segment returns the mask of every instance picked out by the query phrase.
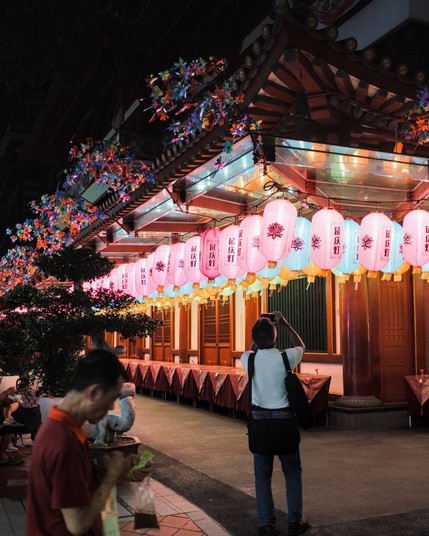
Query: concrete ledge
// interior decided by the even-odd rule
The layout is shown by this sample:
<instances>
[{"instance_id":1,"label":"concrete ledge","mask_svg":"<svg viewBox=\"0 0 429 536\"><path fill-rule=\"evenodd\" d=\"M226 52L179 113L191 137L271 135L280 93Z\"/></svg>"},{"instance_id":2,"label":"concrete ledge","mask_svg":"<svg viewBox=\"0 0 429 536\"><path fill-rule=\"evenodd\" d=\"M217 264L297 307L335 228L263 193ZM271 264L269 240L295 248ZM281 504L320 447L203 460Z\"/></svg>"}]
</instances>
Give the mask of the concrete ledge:
<instances>
[{"instance_id":1,"label":"concrete ledge","mask_svg":"<svg viewBox=\"0 0 429 536\"><path fill-rule=\"evenodd\" d=\"M329 427L344 430L375 429L385 429L401 427L407 427L409 424L407 411L409 406L405 403L400 404L385 404L375 407L340 407L330 403L329 414Z\"/></svg>"}]
</instances>

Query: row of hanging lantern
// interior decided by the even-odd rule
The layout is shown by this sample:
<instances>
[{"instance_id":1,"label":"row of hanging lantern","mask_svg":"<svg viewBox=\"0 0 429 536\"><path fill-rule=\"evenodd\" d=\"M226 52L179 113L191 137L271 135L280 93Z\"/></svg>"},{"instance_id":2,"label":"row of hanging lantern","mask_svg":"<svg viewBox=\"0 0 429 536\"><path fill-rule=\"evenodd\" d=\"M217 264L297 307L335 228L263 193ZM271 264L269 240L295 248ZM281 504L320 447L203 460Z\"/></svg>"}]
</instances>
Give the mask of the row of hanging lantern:
<instances>
[{"instance_id":1,"label":"row of hanging lantern","mask_svg":"<svg viewBox=\"0 0 429 536\"><path fill-rule=\"evenodd\" d=\"M249 283L258 275L267 280L267 272L274 280L279 274L270 273L281 261L287 270L305 273L311 280L322 271L331 271L342 276L368 270L368 276L373 277L380 271L387 273L396 273L405 262L419 270L423 266L429 263L429 212L422 210L413 210L406 215L402 226L382 213L370 213L363 218L360 224L351 220L345 220L339 212L333 209L320 209L310 220L298 216L295 206L286 199L279 198L268 203L262 215L251 215L244 218L239 225L230 225L222 229L212 228L184 242L158 246L152 254L136 262L119 266L106 277L96 281L93 285L119 289L136 296L148 296L155 291L162 296L165 289L171 287L176 292L189 282L194 290L205 282L214 283L220 276L231 285L244 276Z\"/></svg>"}]
</instances>

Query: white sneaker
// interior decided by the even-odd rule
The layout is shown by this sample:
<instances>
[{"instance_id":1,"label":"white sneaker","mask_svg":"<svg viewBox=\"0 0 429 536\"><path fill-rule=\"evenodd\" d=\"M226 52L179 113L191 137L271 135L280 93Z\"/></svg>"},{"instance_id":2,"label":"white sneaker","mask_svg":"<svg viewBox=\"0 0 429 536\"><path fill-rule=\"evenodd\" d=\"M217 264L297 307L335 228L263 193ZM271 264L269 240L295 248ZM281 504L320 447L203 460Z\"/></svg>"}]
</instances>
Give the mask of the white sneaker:
<instances>
[{"instance_id":1,"label":"white sneaker","mask_svg":"<svg viewBox=\"0 0 429 536\"><path fill-rule=\"evenodd\" d=\"M14 446L10 443L8 447L6 449L6 453L12 453L17 451L18 450L17 447Z\"/></svg>"}]
</instances>

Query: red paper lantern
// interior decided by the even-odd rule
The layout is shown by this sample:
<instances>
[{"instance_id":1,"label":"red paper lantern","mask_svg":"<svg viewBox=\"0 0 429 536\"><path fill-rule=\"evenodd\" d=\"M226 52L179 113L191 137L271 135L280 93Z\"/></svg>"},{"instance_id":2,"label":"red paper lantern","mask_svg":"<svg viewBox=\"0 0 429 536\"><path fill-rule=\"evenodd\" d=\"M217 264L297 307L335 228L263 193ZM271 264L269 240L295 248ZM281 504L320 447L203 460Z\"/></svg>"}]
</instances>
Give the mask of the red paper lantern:
<instances>
[{"instance_id":1,"label":"red paper lantern","mask_svg":"<svg viewBox=\"0 0 429 536\"><path fill-rule=\"evenodd\" d=\"M200 269L201 263L201 236L194 236L186 241L185 246L185 264L184 268L187 279L194 284L197 284L203 281L205 278Z\"/></svg>"},{"instance_id":2,"label":"red paper lantern","mask_svg":"<svg viewBox=\"0 0 429 536\"><path fill-rule=\"evenodd\" d=\"M171 246L170 250L170 254L168 263L167 274L167 279L171 285L176 288L186 284L188 281L185 271L185 242L177 242Z\"/></svg>"},{"instance_id":3,"label":"red paper lantern","mask_svg":"<svg viewBox=\"0 0 429 536\"><path fill-rule=\"evenodd\" d=\"M146 296L150 294L153 290L153 287L150 283L149 274L149 270L147 266L147 258L143 258L135 263L135 273L134 277L135 287L135 292L137 296L141 295Z\"/></svg>"},{"instance_id":4,"label":"red paper lantern","mask_svg":"<svg viewBox=\"0 0 429 536\"><path fill-rule=\"evenodd\" d=\"M310 258L315 264L324 270L328 270L340 263L343 251L344 233L344 218L340 213L332 209L322 209L313 216L311 223L311 235Z\"/></svg>"},{"instance_id":5,"label":"red paper lantern","mask_svg":"<svg viewBox=\"0 0 429 536\"><path fill-rule=\"evenodd\" d=\"M294 234L297 215L297 211L293 204L285 199L277 199L268 203L265 207L263 215L259 249L266 258L270 264L286 258L289 255Z\"/></svg>"},{"instance_id":6,"label":"red paper lantern","mask_svg":"<svg viewBox=\"0 0 429 536\"><path fill-rule=\"evenodd\" d=\"M363 218L361 223L360 234L359 249L358 254L361 265L369 271L368 276L375 275L370 273L375 272L386 266L389 262L391 245L391 236L392 224L390 219L385 215L381 213L370 213Z\"/></svg>"},{"instance_id":7,"label":"red paper lantern","mask_svg":"<svg viewBox=\"0 0 429 536\"><path fill-rule=\"evenodd\" d=\"M217 228L212 228L205 231L201 236L201 271L209 280L213 280L221 274L219 267L220 255L220 239L221 231Z\"/></svg>"},{"instance_id":8,"label":"red paper lantern","mask_svg":"<svg viewBox=\"0 0 429 536\"><path fill-rule=\"evenodd\" d=\"M413 210L404 217L403 224L403 256L406 261L413 266L420 267L429 262L429 212L422 210Z\"/></svg>"},{"instance_id":9,"label":"red paper lantern","mask_svg":"<svg viewBox=\"0 0 429 536\"><path fill-rule=\"evenodd\" d=\"M237 225L230 225L222 229L220 237L220 271L222 275L230 280L234 280L244 274L244 272L238 262L238 248L240 227Z\"/></svg>"},{"instance_id":10,"label":"red paper lantern","mask_svg":"<svg viewBox=\"0 0 429 536\"><path fill-rule=\"evenodd\" d=\"M238 250L238 264L246 273L254 274L266 267L267 261L266 257L261 253L259 248L260 242L260 237L262 226L262 217L258 215L251 215L242 220L239 227Z\"/></svg>"},{"instance_id":11,"label":"red paper lantern","mask_svg":"<svg viewBox=\"0 0 429 536\"><path fill-rule=\"evenodd\" d=\"M170 245L165 245L158 246L155 251L154 260L153 264L151 277L156 286L154 287L159 291L157 292L163 293L167 280L167 270L170 251Z\"/></svg>"}]
</instances>

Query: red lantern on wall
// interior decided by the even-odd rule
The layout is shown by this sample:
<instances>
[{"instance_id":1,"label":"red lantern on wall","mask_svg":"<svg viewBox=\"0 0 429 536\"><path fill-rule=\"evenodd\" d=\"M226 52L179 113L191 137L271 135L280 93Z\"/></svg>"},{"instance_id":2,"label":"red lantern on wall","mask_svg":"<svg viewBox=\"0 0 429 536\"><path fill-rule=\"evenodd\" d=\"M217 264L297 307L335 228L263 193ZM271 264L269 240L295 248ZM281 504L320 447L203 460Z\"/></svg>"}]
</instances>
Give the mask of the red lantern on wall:
<instances>
[{"instance_id":1,"label":"red lantern on wall","mask_svg":"<svg viewBox=\"0 0 429 536\"><path fill-rule=\"evenodd\" d=\"M222 275L232 282L237 278L241 276L244 272L238 262L238 248L240 227L237 225L230 225L222 229L220 237L220 271Z\"/></svg>"},{"instance_id":2,"label":"red lantern on wall","mask_svg":"<svg viewBox=\"0 0 429 536\"><path fill-rule=\"evenodd\" d=\"M187 279L194 284L197 284L203 281L206 277L202 273L200 269L201 263L201 236L194 236L186 241L185 246L185 264L184 268Z\"/></svg>"},{"instance_id":3,"label":"red lantern on wall","mask_svg":"<svg viewBox=\"0 0 429 536\"><path fill-rule=\"evenodd\" d=\"M167 270L170 251L170 245L165 245L158 246L155 252L153 265L152 270L152 279L156 286L155 288L161 293L165 292L164 291L164 287L167 281Z\"/></svg>"},{"instance_id":4,"label":"red lantern on wall","mask_svg":"<svg viewBox=\"0 0 429 536\"><path fill-rule=\"evenodd\" d=\"M170 250L170 254L168 263L167 274L167 279L172 286L177 290L181 286L188 282L185 271L185 242L177 242L171 246Z\"/></svg>"},{"instance_id":5,"label":"red lantern on wall","mask_svg":"<svg viewBox=\"0 0 429 536\"><path fill-rule=\"evenodd\" d=\"M344 231L344 218L338 211L331 209L322 209L313 216L311 223L311 234L310 257L315 264L324 270L328 270L340 263L343 251Z\"/></svg>"},{"instance_id":6,"label":"red lantern on wall","mask_svg":"<svg viewBox=\"0 0 429 536\"><path fill-rule=\"evenodd\" d=\"M150 294L154 289L150 282L149 275L149 270L147 266L147 258L143 258L135 263L134 278L135 288L135 292L137 296L146 296Z\"/></svg>"},{"instance_id":7,"label":"red lantern on wall","mask_svg":"<svg viewBox=\"0 0 429 536\"><path fill-rule=\"evenodd\" d=\"M361 223L360 234L359 249L358 254L361 265L368 270L368 277L375 277L375 272L386 266L389 262L391 245L391 236L392 224L390 219L385 215L381 213L370 213L363 218Z\"/></svg>"},{"instance_id":8,"label":"red lantern on wall","mask_svg":"<svg viewBox=\"0 0 429 536\"><path fill-rule=\"evenodd\" d=\"M420 267L429 262L429 212L422 210L413 210L404 217L403 224L403 257L408 263L415 267Z\"/></svg>"},{"instance_id":9,"label":"red lantern on wall","mask_svg":"<svg viewBox=\"0 0 429 536\"><path fill-rule=\"evenodd\" d=\"M209 280L213 280L221 274L219 267L220 255L220 239L221 231L217 228L212 228L205 231L201 236L201 271Z\"/></svg>"},{"instance_id":10,"label":"red lantern on wall","mask_svg":"<svg viewBox=\"0 0 429 536\"><path fill-rule=\"evenodd\" d=\"M265 207L263 215L259 249L271 264L286 258L289 255L293 238L297 216L297 211L294 205L285 199L277 199L268 203Z\"/></svg>"},{"instance_id":11,"label":"red lantern on wall","mask_svg":"<svg viewBox=\"0 0 429 536\"><path fill-rule=\"evenodd\" d=\"M261 253L259 248L260 242L260 237L262 226L262 217L258 215L251 215L242 220L239 227L238 250L238 264L243 270L249 274L254 274L266 267L267 261L266 257Z\"/></svg>"}]
</instances>

